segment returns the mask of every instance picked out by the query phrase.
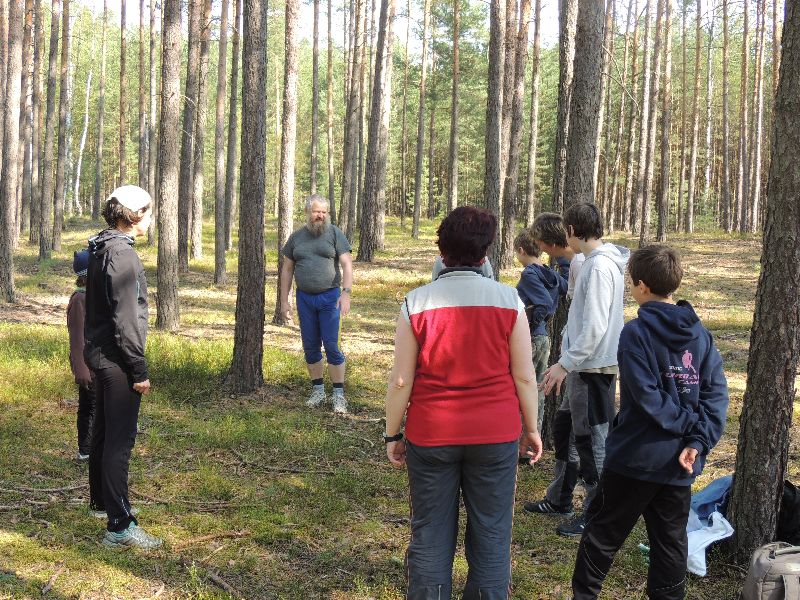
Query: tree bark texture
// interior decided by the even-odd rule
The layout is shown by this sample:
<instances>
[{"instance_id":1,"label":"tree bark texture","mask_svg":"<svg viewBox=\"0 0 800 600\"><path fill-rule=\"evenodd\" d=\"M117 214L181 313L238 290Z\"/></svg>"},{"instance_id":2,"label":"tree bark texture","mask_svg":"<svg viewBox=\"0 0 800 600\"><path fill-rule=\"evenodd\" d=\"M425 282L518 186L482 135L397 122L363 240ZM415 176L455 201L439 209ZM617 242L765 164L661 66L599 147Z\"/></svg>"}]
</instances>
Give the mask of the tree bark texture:
<instances>
[{"instance_id":1,"label":"tree bark texture","mask_svg":"<svg viewBox=\"0 0 800 600\"><path fill-rule=\"evenodd\" d=\"M500 198L502 182L502 134L503 112L503 86L504 78L506 23L505 18L506 2L511 0L490 0L490 29L486 127L485 142L484 205L500 219ZM499 269L495 269L495 278L499 278ZM499 245L498 239L495 245Z\"/></svg>"},{"instance_id":2,"label":"tree bark texture","mask_svg":"<svg viewBox=\"0 0 800 600\"><path fill-rule=\"evenodd\" d=\"M657 242L664 243L667 239L667 233L670 198L670 173L671 165L670 138L672 107L671 98L672 56L672 0L665 0L665 18L664 37L665 41L664 58L665 63L664 72L664 86L662 100L661 161L660 165L661 173L661 180L656 202L658 215L657 232Z\"/></svg>"},{"instance_id":3,"label":"tree bark texture","mask_svg":"<svg viewBox=\"0 0 800 600\"><path fill-rule=\"evenodd\" d=\"M21 178L18 189L21 195L21 204L17 222L17 235L22 232L27 233L30 229L32 201L31 160L32 156L31 117L32 106L30 89L31 83L32 42L33 24L33 0L24 0L24 25L22 43L22 63L19 127L19 157L18 172Z\"/></svg>"},{"instance_id":4,"label":"tree bark texture","mask_svg":"<svg viewBox=\"0 0 800 600\"><path fill-rule=\"evenodd\" d=\"M407 211L408 191L408 175L407 170L408 148L407 108L409 63L408 52L410 37L411 11L410 12L411 5L410 0L407 0L406 19L407 26L406 31L406 37L404 51L404 68L403 91L403 97L401 113L401 168L400 213L401 227L404 227L404 223Z\"/></svg>"},{"instance_id":5,"label":"tree bark texture","mask_svg":"<svg viewBox=\"0 0 800 600\"><path fill-rule=\"evenodd\" d=\"M603 62L604 5L602 0L579 0L576 34L573 87L570 108L569 136L570 140L567 149L567 163L564 184L564 199L565 207L578 203L593 203L595 199L594 168L597 149L597 134L601 103L601 85Z\"/></svg>"},{"instance_id":6,"label":"tree bark texture","mask_svg":"<svg viewBox=\"0 0 800 600\"><path fill-rule=\"evenodd\" d=\"M429 49L428 36L430 29L431 0L425 0L424 7L422 49L422 58L419 91L419 100L417 122L416 160L415 175L414 206L412 230L412 237L416 239L419 235L419 225L421 213L421 199L423 168L424 134L424 125L426 94L426 88L428 53Z\"/></svg>"},{"instance_id":7,"label":"tree bark texture","mask_svg":"<svg viewBox=\"0 0 800 600\"><path fill-rule=\"evenodd\" d=\"M492 257L493 261L500 258L500 254L503 214L502 204L504 195L503 190L505 183L506 171L508 163L511 123L512 119L515 76L515 65L517 34L518 8L519 0L506 0L505 11L505 43L503 74L501 145L501 159L499 205L497 214L498 218L498 243L494 245L490 252L497 255Z\"/></svg>"},{"instance_id":8,"label":"tree bark texture","mask_svg":"<svg viewBox=\"0 0 800 600\"><path fill-rule=\"evenodd\" d=\"M702 29L701 25L702 5L702 0L697 0L695 55L695 65L692 112L692 133L686 203L686 210L684 220L684 231L692 234L694 227L694 202L696 191L697 160L699 131L699 111L700 89L701 61Z\"/></svg>"},{"instance_id":9,"label":"tree bark texture","mask_svg":"<svg viewBox=\"0 0 800 600\"><path fill-rule=\"evenodd\" d=\"M723 124L723 139L722 143L723 161L723 181L721 186L722 198L722 226L726 233L730 233L733 225L732 214L732 203L730 187L731 186L730 143L729 72L729 0L722 0L723 14L723 55L722 59L723 73L723 88L722 92L723 100L722 114Z\"/></svg>"},{"instance_id":10,"label":"tree bark texture","mask_svg":"<svg viewBox=\"0 0 800 600\"><path fill-rule=\"evenodd\" d=\"M766 0L758 0L758 12L760 19L757 29L757 41L756 60L754 78L754 97L753 108L754 114L752 154L752 182L749 203L750 209L749 213L748 230L752 233L756 233L759 223L762 176L762 146L764 111L764 87L763 83L765 42Z\"/></svg>"},{"instance_id":11,"label":"tree bark texture","mask_svg":"<svg viewBox=\"0 0 800 600\"><path fill-rule=\"evenodd\" d=\"M319 4L320 0L313 0L313 36L312 65L312 122L311 145L310 153L311 157L310 174L310 190L311 194L316 194L317 190L317 180L318 158L317 153L319 132Z\"/></svg>"},{"instance_id":12,"label":"tree bark texture","mask_svg":"<svg viewBox=\"0 0 800 600\"><path fill-rule=\"evenodd\" d=\"M635 133L635 124L641 109L640 104L636 102L636 91L638 87L638 49L639 35L638 2L637 0L635 13L634 28L631 51L632 71L631 82L629 87L632 91L631 96L631 107L628 118L628 133L625 174L625 187L621 203L620 224L623 229L629 231L630 227L632 200L634 189L634 176L636 160L636 145L637 137Z\"/></svg>"},{"instance_id":13,"label":"tree bark texture","mask_svg":"<svg viewBox=\"0 0 800 600\"><path fill-rule=\"evenodd\" d=\"M161 118L159 124L159 169L157 195L159 204L158 215L157 305L156 328L174 332L179 325L178 280L178 219L179 141L181 43L181 0L163 0L162 17Z\"/></svg>"},{"instance_id":14,"label":"tree bark texture","mask_svg":"<svg viewBox=\"0 0 800 600\"><path fill-rule=\"evenodd\" d=\"M94 220L99 219L103 194L103 177L102 179L103 165L104 125L105 105L106 58L107 46L106 40L108 15L107 0L103 1L103 22L101 42L101 59L99 87L97 132L97 146L95 166L95 174L92 207L92 217Z\"/></svg>"},{"instance_id":15,"label":"tree bark texture","mask_svg":"<svg viewBox=\"0 0 800 600\"><path fill-rule=\"evenodd\" d=\"M800 1L786 0L780 80L776 94L764 238L764 243L748 361L747 378L737 446L736 473L731 493L729 515L736 532L733 542L737 563L746 564L753 550L774 539L787 466L796 377L800 352L800 299L797 293L800 282L800 172L797 167L800 156Z\"/></svg>"},{"instance_id":16,"label":"tree bark texture","mask_svg":"<svg viewBox=\"0 0 800 600\"><path fill-rule=\"evenodd\" d=\"M126 0L120 0L120 64L119 89L119 185L127 184L126 155L127 121L126 119L127 101L126 64L127 54L126 25ZM65 8L69 0L64 0Z\"/></svg>"},{"instance_id":17,"label":"tree bark texture","mask_svg":"<svg viewBox=\"0 0 800 600\"><path fill-rule=\"evenodd\" d=\"M49 259L53 248L53 223L54 219L53 198L54 189L53 170L55 127L55 103L59 32L61 17L61 0L53 0L51 14L51 27L49 48L45 135L43 169L43 180L41 202L41 223L39 241L39 259Z\"/></svg>"},{"instance_id":18,"label":"tree bark texture","mask_svg":"<svg viewBox=\"0 0 800 600\"><path fill-rule=\"evenodd\" d=\"M526 189L526 226L530 227L533 223L537 211L536 184L536 167L538 136L540 77L541 31L541 0L534 0L534 32L533 47L531 59L532 66L531 83L531 105L529 122L530 134L528 148L528 155Z\"/></svg>"},{"instance_id":19,"label":"tree bark texture","mask_svg":"<svg viewBox=\"0 0 800 600\"><path fill-rule=\"evenodd\" d=\"M69 102L69 81L70 41L69 16L69 0L63 0L60 73L59 126L55 185L53 199L54 215L53 238L52 249L58 253L61 249L61 236L64 226L64 206L66 173L67 131L67 117Z\"/></svg>"},{"instance_id":20,"label":"tree bark texture","mask_svg":"<svg viewBox=\"0 0 800 600\"><path fill-rule=\"evenodd\" d=\"M244 40L242 60L243 70L240 199L239 251L236 317L233 360L226 382L233 390L241 392L253 391L263 384L263 349L265 290L264 217L266 147L266 72L267 66L266 43L268 4L259 0L244 0L243 36ZM287 5L287 17L295 5L297 0L288 0Z\"/></svg>"},{"instance_id":21,"label":"tree bark texture","mask_svg":"<svg viewBox=\"0 0 800 600\"><path fill-rule=\"evenodd\" d=\"M139 42L138 55L139 85L138 104L139 112L138 131L139 143L138 166L138 186L144 189L149 189L147 162L148 154L147 121L146 117L147 113L147 105L145 87L146 83L145 74L145 19L146 17L144 0L139 0Z\"/></svg>"},{"instance_id":22,"label":"tree bark texture","mask_svg":"<svg viewBox=\"0 0 800 600\"><path fill-rule=\"evenodd\" d=\"M327 11L328 11L327 26L327 85L326 120L327 164L328 186L327 194L329 205L330 217L332 222L336 221L335 183L334 174L334 143L333 120L333 50L332 27L332 0L328 0Z\"/></svg>"},{"instance_id":23,"label":"tree bark texture","mask_svg":"<svg viewBox=\"0 0 800 600\"><path fill-rule=\"evenodd\" d=\"M87 79L85 94L84 115L84 122L79 147L77 162L75 167L74 186L74 197L78 210L78 214L82 214L79 192L80 192L80 178L82 167L83 156L88 132L89 118L89 109L92 74L93 73L90 69Z\"/></svg>"},{"instance_id":24,"label":"tree bark texture","mask_svg":"<svg viewBox=\"0 0 800 600\"><path fill-rule=\"evenodd\" d=\"M604 35L602 51L602 74L600 83L601 87L601 102L598 123L594 172L594 184L601 213L605 216L607 199L608 159L610 140L609 134L610 126L605 126L604 119L610 120L611 104L610 82L612 57L614 56L615 22L616 13L615 6L615 0L607 0L606 4L604 26ZM602 188L599 188L599 169L601 156L603 158L604 172ZM605 143L603 151L600 150L604 132L605 130Z\"/></svg>"},{"instance_id":25,"label":"tree bark texture","mask_svg":"<svg viewBox=\"0 0 800 600\"><path fill-rule=\"evenodd\" d=\"M38 244L41 225L42 208L40 167L41 145L40 109L42 94L41 65L42 49L44 34L43 29L41 0L34 0L33 15L33 73L32 78L31 147L32 152L31 159L31 223L29 239L31 243Z\"/></svg>"},{"instance_id":26,"label":"tree bark texture","mask_svg":"<svg viewBox=\"0 0 800 600\"><path fill-rule=\"evenodd\" d=\"M155 245L156 226L159 202L157 191L156 173L157 155L157 141L155 133L156 129L157 111L156 102L158 95L156 87L156 65L155 42L156 0L150 0L149 5L150 28L149 37L149 117L147 121L147 145L148 155L146 161L148 173L147 177L148 187L153 203L153 216L148 232L148 245Z\"/></svg>"},{"instance_id":27,"label":"tree bark texture","mask_svg":"<svg viewBox=\"0 0 800 600\"><path fill-rule=\"evenodd\" d=\"M352 64L349 69L350 79L347 85L347 96L345 120L345 133L342 184L342 197L339 214L339 225L351 242L355 225L351 218L351 204L356 203L358 196L357 188L358 172L359 103L360 82L362 78L361 73L363 66L360 58L362 54L357 50L363 44L362 13L364 5L364 0L356 0L353 18L353 31L350 55Z\"/></svg>"},{"instance_id":28,"label":"tree bark texture","mask_svg":"<svg viewBox=\"0 0 800 600\"><path fill-rule=\"evenodd\" d=\"M278 276L276 296L276 307L272 323L279 325L284 325L280 295L282 280L284 259L282 250L292 232L293 226L295 175L295 157L297 130L298 97L297 93L299 60L298 55L299 34L298 29L299 21L300 0L287 0L285 16L285 53L282 122L281 153L279 180L278 213Z\"/></svg>"},{"instance_id":29,"label":"tree bark texture","mask_svg":"<svg viewBox=\"0 0 800 600\"><path fill-rule=\"evenodd\" d=\"M229 0L222 0L221 12L220 33L217 70L217 83L215 113L215 247L215 260L214 283L218 285L224 284L226 280L226 266L225 259L226 245L225 234L226 230L225 211L225 155L224 148L225 138L225 103L227 91L227 45Z\"/></svg>"},{"instance_id":30,"label":"tree bark texture","mask_svg":"<svg viewBox=\"0 0 800 600\"><path fill-rule=\"evenodd\" d=\"M454 0L453 9L453 16L452 67L453 75L451 105L450 137L448 150L447 205L447 212L452 211L458 205L458 132L459 110L459 92L460 76L459 53L460 21L460 0Z\"/></svg>"},{"instance_id":31,"label":"tree bark texture","mask_svg":"<svg viewBox=\"0 0 800 600\"><path fill-rule=\"evenodd\" d=\"M240 33L242 25L242 0L233 0L235 7L235 17L233 30L231 78L228 123L227 155L226 164L225 193L225 243L227 250L232 250L233 228L237 191L236 180L236 174L238 170L237 142L238 118L240 46Z\"/></svg>"},{"instance_id":32,"label":"tree bark texture","mask_svg":"<svg viewBox=\"0 0 800 600\"><path fill-rule=\"evenodd\" d=\"M15 302L15 293L13 277L13 245L16 228L16 201L19 179L17 151L18 147L21 89L24 0L10 0L8 7L8 31L7 76L5 94L3 98L3 127L6 138L12 142L7 145L3 153L0 186L0 245L0 302Z\"/></svg>"},{"instance_id":33,"label":"tree bark texture","mask_svg":"<svg viewBox=\"0 0 800 600\"><path fill-rule=\"evenodd\" d=\"M193 148L193 172L191 224L191 259L196 260L202 258L203 195L204 186L203 162L205 147L205 135L208 111L208 88L209 52L211 20L211 0L202 0L200 31L200 53L199 74L194 141Z\"/></svg>"},{"instance_id":34,"label":"tree bark texture","mask_svg":"<svg viewBox=\"0 0 800 600\"><path fill-rule=\"evenodd\" d=\"M736 203L736 209L734 217L734 228L740 232L747 231L747 204L749 173L749 152L748 141L749 119L748 83L749 79L749 15L748 0L743 0L743 26L740 98L740 125L738 179Z\"/></svg>"},{"instance_id":35,"label":"tree bark texture","mask_svg":"<svg viewBox=\"0 0 800 600\"><path fill-rule=\"evenodd\" d=\"M686 169L687 131L687 27L686 23L688 6L689 2L683 2L682 13L681 46L682 53L681 86L682 93L681 98L681 150L679 171L678 178L678 188L675 226L677 231L681 231L684 214L683 210L684 188Z\"/></svg>"},{"instance_id":36,"label":"tree bark texture","mask_svg":"<svg viewBox=\"0 0 800 600\"><path fill-rule=\"evenodd\" d=\"M194 183L193 173L194 159L194 139L197 103L198 77L200 58L200 36L201 0L189 0L188 50L187 67L185 84L180 163L179 194L178 198L179 222L178 234L179 272L188 272L189 252L188 246L189 242Z\"/></svg>"},{"instance_id":37,"label":"tree bark texture","mask_svg":"<svg viewBox=\"0 0 800 600\"><path fill-rule=\"evenodd\" d=\"M710 203L711 177L714 162L713 143L713 94L714 76L713 61L714 53L713 49L714 39L714 17L716 9L715 2L711 0L709 7L709 16L708 39L706 54L706 119L705 142L705 170L704 174L702 199L704 208L708 207Z\"/></svg>"},{"instance_id":38,"label":"tree bark texture","mask_svg":"<svg viewBox=\"0 0 800 600\"><path fill-rule=\"evenodd\" d=\"M642 90L640 106L640 116L638 130L639 142L635 189L635 196L632 201L629 226L634 234L638 236L640 229L640 213L643 201L645 183L647 152L648 146L647 142L649 129L650 107L651 66L650 57L650 24L653 14L654 0L647 0L646 5L644 24L642 70Z\"/></svg>"},{"instance_id":39,"label":"tree bark texture","mask_svg":"<svg viewBox=\"0 0 800 600\"><path fill-rule=\"evenodd\" d=\"M563 212L565 207L564 196L564 189L567 165L567 150L569 138L571 98L573 87L573 69L574 65L576 26L578 11L578 0L559 0L559 78L558 97L552 193L552 209L556 212Z\"/></svg>"}]
</instances>

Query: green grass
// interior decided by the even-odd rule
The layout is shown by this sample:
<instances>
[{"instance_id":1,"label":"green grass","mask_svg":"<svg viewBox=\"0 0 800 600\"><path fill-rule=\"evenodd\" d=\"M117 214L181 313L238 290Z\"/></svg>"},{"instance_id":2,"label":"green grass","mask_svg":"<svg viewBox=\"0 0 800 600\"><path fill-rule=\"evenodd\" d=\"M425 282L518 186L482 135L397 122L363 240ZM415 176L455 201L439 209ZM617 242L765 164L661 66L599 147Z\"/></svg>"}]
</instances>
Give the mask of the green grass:
<instances>
[{"instance_id":1,"label":"green grass","mask_svg":"<svg viewBox=\"0 0 800 600\"><path fill-rule=\"evenodd\" d=\"M352 311L343 328L343 344L349 360L348 391L353 415L336 419L329 411L305 409L303 402L308 389L297 328L269 326L275 302L276 228L271 220L267 227L267 324L264 361L265 386L254 394L234 397L220 387L231 358L236 286L236 252L228 253L228 284L213 286L213 235L209 224L204 234L204 258L193 263L180 288L182 330L177 335L151 331L147 348L154 392L142 402L141 428L131 463L131 492L143 525L166 540L166 547L151 554L106 552L98 545L103 524L87 515L87 487L46 494L19 489L75 486L86 482L86 470L72 461L76 449L74 404L63 401L77 396L69 371L64 309L73 287L71 256L100 225L73 219L64 235L64 248L45 263L36 263L36 248L24 242L15 257L19 304L0 309L0 553L0 598L35 598L62 562L66 568L56 580L48 598L150 598L163 586L160 598L228 598L213 578L221 578L246 598L403 598L404 581L403 555L409 538L406 476L388 466L380 438L385 379L391 364L394 323L404 292L427 281L435 252L433 223L424 223L419 241L390 219L387 230L387 247L372 266L357 264ZM679 296L689 298L714 332L726 362L733 399L727 434L700 485L731 470L744 377L759 253L758 240L699 235L674 239L683 254L688 276ZM537 467L520 470L513 552L514 598L561 598L567 595L576 543L554 535L555 520L521 512L522 501L541 497L551 475L552 455L548 453ZM603 598L643 598L646 567L636 548L647 537L642 526L636 529L617 558ZM741 573L719 562L712 562L708 579L690 578L689 598L716 600L735 597L741 582ZM152 293L156 293L155 249L139 245ZM454 569L457 586L466 579L466 562L460 546ZM518 269L503 272L503 281L516 282ZM633 247L633 239L618 235L616 241ZM635 306L627 305L626 318L635 316Z\"/></svg>"}]
</instances>

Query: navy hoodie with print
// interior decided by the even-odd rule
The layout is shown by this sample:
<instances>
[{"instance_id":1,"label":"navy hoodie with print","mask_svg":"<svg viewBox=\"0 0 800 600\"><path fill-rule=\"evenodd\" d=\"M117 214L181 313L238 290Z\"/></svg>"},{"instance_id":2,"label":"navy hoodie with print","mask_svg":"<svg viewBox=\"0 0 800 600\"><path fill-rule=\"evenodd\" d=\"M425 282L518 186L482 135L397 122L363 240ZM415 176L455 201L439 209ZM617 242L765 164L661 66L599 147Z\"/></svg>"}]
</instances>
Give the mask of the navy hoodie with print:
<instances>
[{"instance_id":1,"label":"navy hoodie with print","mask_svg":"<svg viewBox=\"0 0 800 600\"><path fill-rule=\"evenodd\" d=\"M565 295L567 291L567 281L553 269L543 265L529 264L523 270L519 281L516 287L520 298L525 306L528 318L531 335L547 335L546 322L556 311L559 295Z\"/></svg>"},{"instance_id":2,"label":"navy hoodie with print","mask_svg":"<svg viewBox=\"0 0 800 600\"><path fill-rule=\"evenodd\" d=\"M691 485L695 477L701 473L708 453L717 443L724 430L729 399L721 358L711 335L704 327L689 302L679 301L676 305L664 302L646 302L639 307L638 317L625 325L620 336L618 355L620 382L620 409L606 442L605 468L638 480L674 485ZM699 452L690 476L677 461L684 447L696 448Z\"/></svg>"}]
</instances>

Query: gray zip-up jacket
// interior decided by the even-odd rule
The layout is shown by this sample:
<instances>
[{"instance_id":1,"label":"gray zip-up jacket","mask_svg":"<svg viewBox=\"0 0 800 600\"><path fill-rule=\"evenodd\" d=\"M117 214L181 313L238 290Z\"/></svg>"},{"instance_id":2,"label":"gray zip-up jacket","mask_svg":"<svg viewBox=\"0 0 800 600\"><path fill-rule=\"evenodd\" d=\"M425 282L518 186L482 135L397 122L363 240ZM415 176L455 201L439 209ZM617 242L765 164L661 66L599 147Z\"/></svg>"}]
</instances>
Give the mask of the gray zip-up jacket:
<instances>
[{"instance_id":1,"label":"gray zip-up jacket","mask_svg":"<svg viewBox=\"0 0 800 600\"><path fill-rule=\"evenodd\" d=\"M617 365L618 342L624 322L623 311L624 273L630 254L629 249L606 242L587 256L578 275L562 343L562 352L558 362L569 372L600 368Z\"/></svg>"}]
</instances>

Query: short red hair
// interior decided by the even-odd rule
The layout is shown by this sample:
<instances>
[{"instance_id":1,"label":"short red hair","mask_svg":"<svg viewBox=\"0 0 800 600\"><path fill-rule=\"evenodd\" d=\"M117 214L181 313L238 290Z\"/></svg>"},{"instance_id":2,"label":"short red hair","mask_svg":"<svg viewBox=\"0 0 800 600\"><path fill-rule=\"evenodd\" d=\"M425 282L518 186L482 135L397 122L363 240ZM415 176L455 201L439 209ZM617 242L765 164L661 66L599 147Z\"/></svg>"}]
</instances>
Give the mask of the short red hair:
<instances>
[{"instance_id":1,"label":"short red hair","mask_svg":"<svg viewBox=\"0 0 800 600\"><path fill-rule=\"evenodd\" d=\"M497 220L493 213L486 210L470 206L462 206L456 208L445 217L437 230L437 244L446 267L467 266L471 267L478 266L482 263L488 249L495 237L497 226Z\"/></svg>"}]
</instances>

